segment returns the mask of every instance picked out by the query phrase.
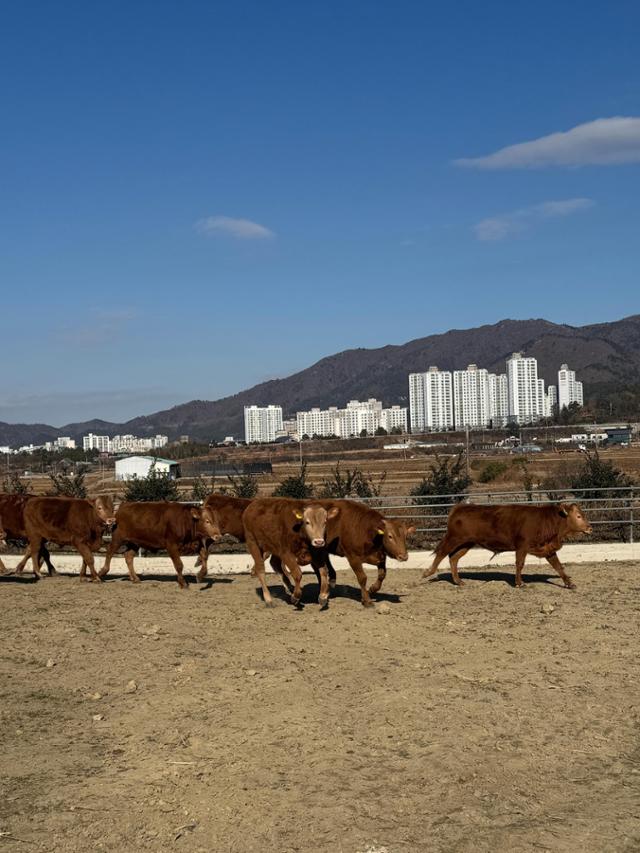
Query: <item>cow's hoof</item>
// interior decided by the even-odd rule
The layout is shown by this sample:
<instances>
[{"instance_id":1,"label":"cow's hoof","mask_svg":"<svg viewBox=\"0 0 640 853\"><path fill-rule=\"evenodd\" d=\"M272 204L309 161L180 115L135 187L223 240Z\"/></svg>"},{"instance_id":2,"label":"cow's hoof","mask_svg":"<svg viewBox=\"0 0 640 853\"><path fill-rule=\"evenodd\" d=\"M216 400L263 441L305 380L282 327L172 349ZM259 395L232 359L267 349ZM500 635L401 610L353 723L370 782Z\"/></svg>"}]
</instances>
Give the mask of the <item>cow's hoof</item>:
<instances>
[{"instance_id":1,"label":"cow's hoof","mask_svg":"<svg viewBox=\"0 0 640 853\"><path fill-rule=\"evenodd\" d=\"M91 582L96 583L102 583L102 579L98 576L96 576L91 578Z\"/></svg>"},{"instance_id":2,"label":"cow's hoof","mask_svg":"<svg viewBox=\"0 0 640 853\"><path fill-rule=\"evenodd\" d=\"M564 585L569 589L574 591L577 589L576 584L571 581L570 581Z\"/></svg>"},{"instance_id":3,"label":"cow's hoof","mask_svg":"<svg viewBox=\"0 0 640 853\"><path fill-rule=\"evenodd\" d=\"M320 611L321 610L326 610L328 607L329 603L329 599L328 597L324 598L320 597L318 601Z\"/></svg>"},{"instance_id":4,"label":"cow's hoof","mask_svg":"<svg viewBox=\"0 0 640 853\"><path fill-rule=\"evenodd\" d=\"M363 600L362 602L362 606L366 608L372 608L374 607L374 603L370 600Z\"/></svg>"},{"instance_id":5,"label":"cow's hoof","mask_svg":"<svg viewBox=\"0 0 640 853\"><path fill-rule=\"evenodd\" d=\"M274 603L276 602L271 599L269 600L265 600L264 603L266 607L271 609L275 608L276 604Z\"/></svg>"},{"instance_id":6,"label":"cow's hoof","mask_svg":"<svg viewBox=\"0 0 640 853\"><path fill-rule=\"evenodd\" d=\"M196 579L198 583L202 583L206 577L206 573L197 572Z\"/></svg>"}]
</instances>

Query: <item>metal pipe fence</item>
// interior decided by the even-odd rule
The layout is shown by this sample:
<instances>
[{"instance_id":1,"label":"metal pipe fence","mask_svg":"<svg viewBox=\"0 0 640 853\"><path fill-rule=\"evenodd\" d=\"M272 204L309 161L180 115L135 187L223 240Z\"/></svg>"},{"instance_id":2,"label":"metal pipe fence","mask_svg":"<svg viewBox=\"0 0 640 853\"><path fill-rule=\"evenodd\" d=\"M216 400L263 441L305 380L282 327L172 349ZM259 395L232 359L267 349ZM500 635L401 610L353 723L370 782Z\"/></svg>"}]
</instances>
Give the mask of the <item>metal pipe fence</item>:
<instances>
[{"instance_id":1,"label":"metal pipe fence","mask_svg":"<svg viewBox=\"0 0 640 853\"><path fill-rule=\"evenodd\" d=\"M640 487L593 488L572 491L564 490L542 490L498 492L476 492L472 494L453 494L426 496L411 495L365 498L359 499L389 517L412 522L425 540L434 541L440 538L447 528L447 516L451 508L461 502L489 505L499 505L522 503L542 504L552 502L578 502L595 530L589 541L624 541L633 543L637 539L640 516Z\"/></svg>"}]
</instances>

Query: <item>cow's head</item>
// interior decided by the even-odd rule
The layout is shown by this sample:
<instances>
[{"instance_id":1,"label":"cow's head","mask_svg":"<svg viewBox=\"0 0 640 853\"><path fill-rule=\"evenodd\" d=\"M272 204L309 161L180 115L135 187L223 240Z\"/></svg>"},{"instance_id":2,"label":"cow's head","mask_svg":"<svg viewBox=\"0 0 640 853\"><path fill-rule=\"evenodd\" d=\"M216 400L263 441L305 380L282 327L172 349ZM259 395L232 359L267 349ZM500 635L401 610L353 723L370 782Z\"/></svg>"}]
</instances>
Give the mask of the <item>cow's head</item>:
<instances>
[{"instance_id":1,"label":"cow's head","mask_svg":"<svg viewBox=\"0 0 640 853\"><path fill-rule=\"evenodd\" d=\"M299 509L293 509L294 517L299 524L301 531L311 544L314 547L320 548L325 546L327 521L337 516L341 510L337 507L333 507L328 510L319 505L309 505Z\"/></svg>"},{"instance_id":2,"label":"cow's head","mask_svg":"<svg viewBox=\"0 0 640 853\"><path fill-rule=\"evenodd\" d=\"M221 532L216 513L206 506L201 507L191 507L191 516L197 526L198 533L203 536L217 542L221 539Z\"/></svg>"},{"instance_id":3,"label":"cow's head","mask_svg":"<svg viewBox=\"0 0 640 853\"><path fill-rule=\"evenodd\" d=\"M572 503L568 504L564 503L559 505L559 512L562 517L566 519L569 533L581 533L592 534L592 526L584 515L581 509L577 503Z\"/></svg>"},{"instance_id":4,"label":"cow's head","mask_svg":"<svg viewBox=\"0 0 640 853\"><path fill-rule=\"evenodd\" d=\"M408 526L404 522L397 519L385 519L377 530L375 534L382 536L382 542L385 552L391 557L400 561L404 562L408 560L408 555L406 543L406 537L414 533L416 529L414 525Z\"/></svg>"},{"instance_id":5,"label":"cow's head","mask_svg":"<svg viewBox=\"0 0 640 853\"><path fill-rule=\"evenodd\" d=\"M92 502L97 515L102 522L109 527L113 526L116 522L113 498L109 495L103 495L95 498Z\"/></svg>"}]
</instances>

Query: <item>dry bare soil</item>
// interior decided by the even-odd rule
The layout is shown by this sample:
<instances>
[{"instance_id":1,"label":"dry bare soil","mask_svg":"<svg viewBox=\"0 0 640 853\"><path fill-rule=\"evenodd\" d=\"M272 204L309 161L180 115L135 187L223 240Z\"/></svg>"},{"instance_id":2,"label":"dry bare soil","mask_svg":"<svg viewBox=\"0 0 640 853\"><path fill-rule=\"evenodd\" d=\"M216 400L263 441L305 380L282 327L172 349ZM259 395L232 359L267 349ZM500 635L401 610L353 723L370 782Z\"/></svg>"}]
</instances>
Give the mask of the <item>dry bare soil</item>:
<instances>
[{"instance_id":1,"label":"dry bare soil","mask_svg":"<svg viewBox=\"0 0 640 853\"><path fill-rule=\"evenodd\" d=\"M296 611L280 596L274 609L265 609L249 576L223 577L181 593L172 579L82 584L75 578L0 580L0 851L265 851L388 851L636 851L640 849L639 646L640 584L636 565L573 566L578 592L568 592L547 574L529 575L526 589L515 590L510 572L463 572L467 585L456 590L445 577L425 586L414 570L389 573L382 611L360 607L351 574L340 573L338 593L327 612L318 612L314 579L306 578L304 610Z\"/></svg>"}]
</instances>

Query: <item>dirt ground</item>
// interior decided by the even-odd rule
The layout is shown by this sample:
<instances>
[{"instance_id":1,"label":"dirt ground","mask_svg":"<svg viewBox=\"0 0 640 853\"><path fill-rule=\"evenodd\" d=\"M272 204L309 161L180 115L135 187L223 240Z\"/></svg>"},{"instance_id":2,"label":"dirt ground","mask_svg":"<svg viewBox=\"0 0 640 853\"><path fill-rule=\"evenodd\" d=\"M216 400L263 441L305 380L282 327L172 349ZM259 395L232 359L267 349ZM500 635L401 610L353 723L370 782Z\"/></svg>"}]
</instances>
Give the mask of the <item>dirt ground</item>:
<instances>
[{"instance_id":1,"label":"dirt ground","mask_svg":"<svg viewBox=\"0 0 640 853\"><path fill-rule=\"evenodd\" d=\"M351 573L339 572L337 594L326 613L317 611L315 580L305 577L305 608L295 611L280 594L273 610L265 608L250 576L220 577L182 593L172 577L82 585L76 578L0 578L0 851L185 851L383 853L414 851L636 851L640 849L640 583L637 564L573 565L578 592L565 591L550 574L529 572L527 588L515 590L511 571L464 571L465 588L452 587L448 573L425 585L416 570L391 570L376 609L362 609ZM268 578L275 594L281 590L275 577Z\"/></svg>"}]
</instances>

